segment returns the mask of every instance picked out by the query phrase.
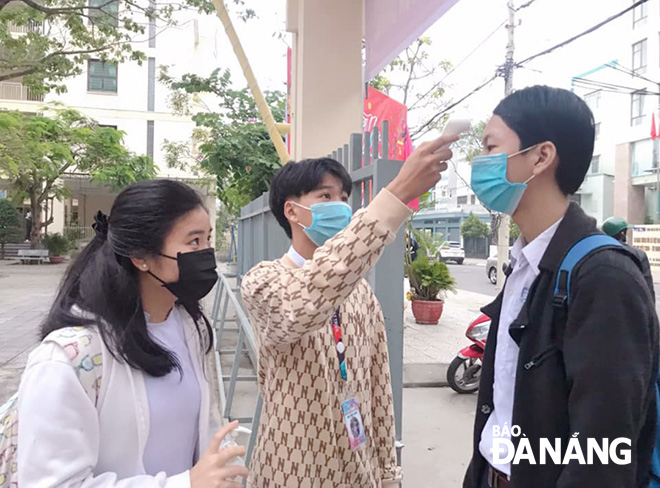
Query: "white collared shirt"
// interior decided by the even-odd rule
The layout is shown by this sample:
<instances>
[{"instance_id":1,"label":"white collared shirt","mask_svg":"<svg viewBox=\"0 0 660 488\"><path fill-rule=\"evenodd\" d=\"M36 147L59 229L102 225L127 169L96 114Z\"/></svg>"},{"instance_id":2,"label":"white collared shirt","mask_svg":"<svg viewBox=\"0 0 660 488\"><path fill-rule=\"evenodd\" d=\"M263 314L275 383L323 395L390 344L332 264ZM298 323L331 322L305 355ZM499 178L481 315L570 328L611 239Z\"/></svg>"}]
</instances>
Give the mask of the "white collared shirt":
<instances>
[{"instance_id":1,"label":"white collared shirt","mask_svg":"<svg viewBox=\"0 0 660 488\"><path fill-rule=\"evenodd\" d=\"M495 354L493 396L493 410L482 433L479 448L482 455L492 466L509 476L511 472L511 463L494 465L494 457L491 451L494 445L494 428L498 426L501 433L505 425L511 430L514 399L514 393L519 351L519 347L509 334L509 327L518 316L527 298L529 290L539 273L539 264L562 219L560 219L526 246L523 236L518 238L511 250L511 263L512 271L506 283L500 317ZM499 435L498 437L510 439L511 435ZM503 458L507 455L503 451L499 457Z\"/></svg>"},{"instance_id":2,"label":"white collared shirt","mask_svg":"<svg viewBox=\"0 0 660 488\"><path fill-rule=\"evenodd\" d=\"M292 244L287 253L288 257L297 265L295 266L301 267L305 264L306 260L303 256L298 253L294 248Z\"/></svg>"}]
</instances>

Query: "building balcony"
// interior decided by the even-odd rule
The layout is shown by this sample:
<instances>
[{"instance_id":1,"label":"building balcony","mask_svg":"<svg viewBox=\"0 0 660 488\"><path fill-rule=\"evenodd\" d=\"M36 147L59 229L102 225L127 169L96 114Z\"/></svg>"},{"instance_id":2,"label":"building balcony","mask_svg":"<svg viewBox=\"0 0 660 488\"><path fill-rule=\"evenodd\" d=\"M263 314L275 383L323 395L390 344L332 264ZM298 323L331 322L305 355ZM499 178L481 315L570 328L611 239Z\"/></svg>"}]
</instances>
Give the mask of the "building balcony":
<instances>
[{"instance_id":1,"label":"building balcony","mask_svg":"<svg viewBox=\"0 0 660 488\"><path fill-rule=\"evenodd\" d=\"M43 102L44 98L44 95L35 93L30 89L21 83L13 82L0 82L0 99L9 100Z\"/></svg>"},{"instance_id":2,"label":"building balcony","mask_svg":"<svg viewBox=\"0 0 660 488\"><path fill-rule=\"evenodd\" d=\"M23 34L27 34L32 32L42 34L44 31L44 24L41 22L29 21L28 23L23 25L19 25L12 23L8 23L8 29L10 33L22 35Z\"/></svg>"}]
</instances>

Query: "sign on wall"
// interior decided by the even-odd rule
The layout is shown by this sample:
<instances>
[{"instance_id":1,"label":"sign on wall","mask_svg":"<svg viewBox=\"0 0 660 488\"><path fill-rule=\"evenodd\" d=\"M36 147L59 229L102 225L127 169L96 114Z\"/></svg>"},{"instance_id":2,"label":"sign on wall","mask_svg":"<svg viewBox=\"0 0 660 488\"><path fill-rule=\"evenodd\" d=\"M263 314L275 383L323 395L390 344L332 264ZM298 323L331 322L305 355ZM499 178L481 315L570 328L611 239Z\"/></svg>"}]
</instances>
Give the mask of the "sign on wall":
<instances>
[{"instance_id":1,"label":"sign on wall","mask_svg":"<svg viewBox=\"0 0 660 488\"><path fill-rule=\"evenodd\" d=\"M647 254L650 264L654 271L660 271L660 225L642 225L633 227L633 236L632 245L637 248L642 250Z\"/></svg>"}]
</instances>

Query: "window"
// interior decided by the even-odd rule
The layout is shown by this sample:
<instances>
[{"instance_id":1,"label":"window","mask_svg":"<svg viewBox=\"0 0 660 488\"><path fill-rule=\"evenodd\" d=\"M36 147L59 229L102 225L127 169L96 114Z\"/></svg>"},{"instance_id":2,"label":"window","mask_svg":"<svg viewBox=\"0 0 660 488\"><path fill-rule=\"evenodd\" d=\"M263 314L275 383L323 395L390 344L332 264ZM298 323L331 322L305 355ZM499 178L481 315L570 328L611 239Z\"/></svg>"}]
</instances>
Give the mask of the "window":
<instances>
[{"instance_id":1,"label":"window","mask_svg":"<svg viewBox=\"0 0 660 488\"><path fill-rule=\"evenodd\" d=\"M594 127L595 131L595 140L599 140L598 139L600 135L601 123L596 123Z\"/></svg>"},{"instance_id":2,"label":"window","mask_svg":"<svg viewBox=\"0 0 660 488\"><path fill-rule=\"evenodd\" d=\"M473 206L476 202L476 198L474 194L472 195L471 196L471 203Z\"/></svg>"},{"instance_id":3,"label":"window","mask_svg":"<svg viewBox=\"0 0 660 488\"><path fill-rule=\"evenodd\" d=\"M650 138L631 143L631 169L633 177L640 176L648 176L654 174L653 151L653 142Z\"/></svg>"},{"instance_id":4,"label":"window","mask_svg":"<svg viewBox=\"0 0 660 488\"><path fill-rule=\"evenodd\" d=\"M590 109L594 112L599 108L601 97L601 91L599 90L585 95L584 99Z\"/></svg>"},{"instance_id":5,"label":"window","mask_svg":"<svg viewBox=\"0 0 660 488\"><path fill-rule=\"evenodd\" d=\"M88 91L97 92L117 93L117 65L113 63L110 63L97 60L90 60L88 66Z\"/></svg>"},{"instance_id":6,"label":"window","mask_svg":"<svg viewBox=\"0 0 660 488\"><path fill-rule=\"evenodd\" d=\"M155 81L156 71L155 58L151 57L148 60L148 81L147 110L153 112L155 109Z\"/></svg>"},{"instance_id":7,"label":"window","mask_svg":"<svg viewBox=\"0 0 660 488\"><path fill-rule=\"evenodd\" d=\"M149 17L149 29L148 33L149 37L149 48L156 48L156 17ZM156 4L155 0L149 0L149 10L156 11Z\"/></svg>"},{"instance_id":8,"label":"window","mask_svg":"<svg viewBox=\"0 0 660 488\"><path fill-rule=\"evenodd\" d=\"M148 120L147 123L147 154L152 161L154 158L154 131L155 129L153 120Z\"/></svg>"},{"instance_id":9,"label":"window","mask_svg":"<svg viewBox=\"0 0 660 488\"><path fill-rule=\"evenodd\" d=\"M594 174L599 173L599 170L600 156L598 155L592 157L590 165L591 169L591 173Z\"/></svg>"},{"instance_id":10,"label":"window","mask_svg":"<svg viewBox=\"0 0 660 488\"><path fill-rule=\"evenodd\" d=\"M645 95L641 92L635 92L632 94L631 111L631 125L634 126L642 124L645 116Z\"/></svg>"},{"instance_id":11,"label":"window","mask_svg":"<svg viewBox=\"0 0 660 488\"><path fill-rule=\"evenodd\" d=\"M457 201L458 205L462 205L467 204L467 196L459 196L457 199Z\"/></svg>"},{"instance_id":12,"label":"window","mask_svg":"<svg viewBox=\"0 0 660 488\"><path fill-rule=\"evenodd\" d=\"M647 39L636 43L632 47L632 57L633 73L645 73L647 65Z\"/></svg>"},{"instance_id":13,"label":"window","mask_svg":"<svg viewBox=\"0 0 660 488\"><path fill-rule=\"evenodd\" d=\"M89 0L89 15L91 23L97 25L104 25L118 27L118 0Z\"/></svg>"},{"instance_id":14,"label":"window","mask_svg":"<svg viewBox=\"0 0 660 488\"><path fill-rule=\"evenodd\" d=\"M648 15L648 1L638 6L633 9L633 29L637 28L637 27L646 23Z\"/></svg>"}]
</instances>

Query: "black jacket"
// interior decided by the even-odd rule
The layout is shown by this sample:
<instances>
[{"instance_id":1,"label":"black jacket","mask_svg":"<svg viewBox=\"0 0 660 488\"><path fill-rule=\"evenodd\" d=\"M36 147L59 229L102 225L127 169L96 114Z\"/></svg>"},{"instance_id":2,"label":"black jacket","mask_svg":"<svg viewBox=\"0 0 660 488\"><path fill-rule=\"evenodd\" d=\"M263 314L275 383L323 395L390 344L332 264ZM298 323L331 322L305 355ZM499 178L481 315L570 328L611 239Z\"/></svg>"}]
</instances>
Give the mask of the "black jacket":
<instances>
[{"instance_id":1,"label":"black jacket","mask_svg":"<svg viewBox=\"0 0 660 488\"><path fill-rule=\"evenodd\" d=\"M650 292L639 268L632 258L624 252L608 249L596 252L573 270L571 298L566 321L556 321L552 301L556 270L565 254L575 242L588 235L599 233L594 220L586 216L578 205L572 203L539 264L540 274L534 282L519 316L510 326L509 333L520 347L517 371L512 421L530 441L537 464L539 460L539 438L561 439L564 451L571 436L576 432L586 458L588 438L613 440L622 437L631 439L632 461L629 465L606 464L580 465L575 460L566 465L553 463L549 458L544 466L523 461L512 466L510 482L512 488L629 488L646 486L649 479L651 455L655 436L656 411L654 385L658 364L658 322ZM464 488L477 488L487 464L478 447L483 429L493 408L494 362L502 293L482 311L492 318L485 354L475 422L473 457L464 482ZM512 440L516 446L520 437Z\"/></svg>"},{"instance_id":2,"label":"black jacket","mask_svg":"<svg viewBox=\"0 0 660 488\"><path fill-rule=\"evenodd\" d=\"M646 254L643 250L630 246L628 246L628 250L636 256L639 261L642 273L647 284L651 292L652 297L655 303L655 296L653 278L648 258Z\"/></svg>"}]
</instances>

